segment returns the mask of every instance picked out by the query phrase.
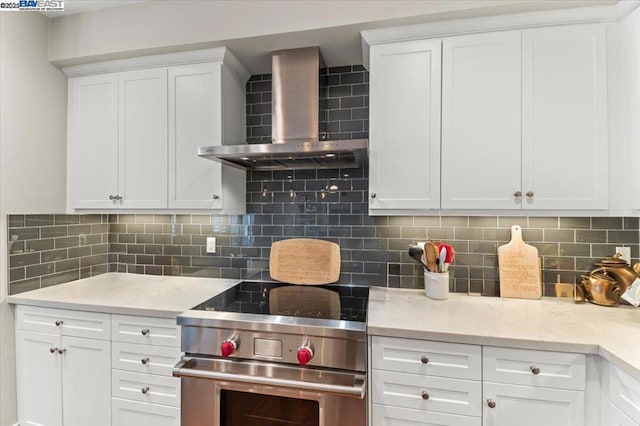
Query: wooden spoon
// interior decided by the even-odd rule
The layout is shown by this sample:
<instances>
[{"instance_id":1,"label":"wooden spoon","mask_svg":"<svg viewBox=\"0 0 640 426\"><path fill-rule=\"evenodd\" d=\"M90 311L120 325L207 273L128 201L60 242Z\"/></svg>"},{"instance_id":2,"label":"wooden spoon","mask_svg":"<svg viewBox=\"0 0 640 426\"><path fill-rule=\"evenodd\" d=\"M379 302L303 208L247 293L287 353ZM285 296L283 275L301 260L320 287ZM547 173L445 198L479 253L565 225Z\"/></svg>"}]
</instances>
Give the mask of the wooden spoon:
<instances>
[{"instance_id":1,"label":"wooden spoon","mask_svg":"<svg viewBox=\"0 0 640 426\"><path fill-rule=\"evenodd\" d=\"M436 272L437 244L433 242L426 242L424 251L425 255L426 261L429 271Z\"/></svg>"}]
</instances>

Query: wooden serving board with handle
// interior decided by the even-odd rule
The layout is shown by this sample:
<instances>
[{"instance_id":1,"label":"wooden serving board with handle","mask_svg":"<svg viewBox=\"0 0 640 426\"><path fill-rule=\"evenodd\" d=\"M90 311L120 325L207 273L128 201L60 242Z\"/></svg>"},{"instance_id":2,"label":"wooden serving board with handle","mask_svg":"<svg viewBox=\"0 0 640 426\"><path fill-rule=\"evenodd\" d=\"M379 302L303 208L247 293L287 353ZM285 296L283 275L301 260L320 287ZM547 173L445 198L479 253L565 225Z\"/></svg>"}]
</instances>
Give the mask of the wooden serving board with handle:
<instances>
[{"instance_id":1,"label":"wooden serving board with handle","mask_svg":"<svg viewBox=\"0 0 640 426\"><path fill-rule=\"evenodd\" d=\"M269 267L271 279L292 284L311 285L329 284L338 281L340 273L340 250L337 244L327 241L315 239L290 239L274 242L271 247Z\"/></svg>"},{"instance_id":2,"label":"wooden serving board with handle","mask_svg":"<svg viewBox=\"0 0 640 426\"><path fill-rule=\"evenodd\" d=\"M542 293L540 266L537 248L525 243L522 237L522 230L520 226L514 225L511 229L511 241L505 245L498 247L499 278L500 280L500 296L512 298L541 299Z\"/></svg>"}]
</instances>

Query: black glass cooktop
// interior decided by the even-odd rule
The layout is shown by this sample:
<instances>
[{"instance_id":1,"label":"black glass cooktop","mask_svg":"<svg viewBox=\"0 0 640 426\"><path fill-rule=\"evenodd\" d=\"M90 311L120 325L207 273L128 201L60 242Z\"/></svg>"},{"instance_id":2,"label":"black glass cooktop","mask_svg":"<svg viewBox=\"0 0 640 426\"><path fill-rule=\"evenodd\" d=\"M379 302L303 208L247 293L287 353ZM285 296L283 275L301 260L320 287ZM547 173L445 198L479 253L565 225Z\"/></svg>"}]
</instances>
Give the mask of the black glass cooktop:
<instances>
[{"instance_id":1,"label":"black glass cooktop","mask_svg":"<svg viewBox=\"0 0 640 426\"><path fill-rule=\"evenodd\" d=\"M314 318L337 319L351 321L366 322L366 314L369 292L369 288L365 286L331 285L313 286L266 282L244 281L237 285L192 309L202 310L245 313L271 315L281 315Z\"/></svg>"}]
</instances>

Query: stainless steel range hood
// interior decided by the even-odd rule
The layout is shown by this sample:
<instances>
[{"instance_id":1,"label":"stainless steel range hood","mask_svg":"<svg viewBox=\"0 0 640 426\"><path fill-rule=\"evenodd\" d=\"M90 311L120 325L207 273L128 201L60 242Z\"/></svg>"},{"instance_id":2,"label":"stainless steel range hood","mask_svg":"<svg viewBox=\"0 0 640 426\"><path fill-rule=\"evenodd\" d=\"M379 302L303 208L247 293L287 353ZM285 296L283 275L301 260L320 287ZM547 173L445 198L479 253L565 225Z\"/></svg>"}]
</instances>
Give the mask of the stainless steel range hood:
<instances>
[{"instance_id":1,"label":"stainless steel range hood","mask_svg":"<svg viewBox=\"0 0 640 426\"><path fill-rule=\"evenodd\" d=\"M319 47L304 48L274 52L272 58L272 143L211 146L198 148L198 156L244 168L256 170L306 169L327 168L355 168L363 166L367 157L368 139L326 141L326 134L319 138L318 124L319 118L319 70L321 66Z\"/></svg>"}]
</instances>

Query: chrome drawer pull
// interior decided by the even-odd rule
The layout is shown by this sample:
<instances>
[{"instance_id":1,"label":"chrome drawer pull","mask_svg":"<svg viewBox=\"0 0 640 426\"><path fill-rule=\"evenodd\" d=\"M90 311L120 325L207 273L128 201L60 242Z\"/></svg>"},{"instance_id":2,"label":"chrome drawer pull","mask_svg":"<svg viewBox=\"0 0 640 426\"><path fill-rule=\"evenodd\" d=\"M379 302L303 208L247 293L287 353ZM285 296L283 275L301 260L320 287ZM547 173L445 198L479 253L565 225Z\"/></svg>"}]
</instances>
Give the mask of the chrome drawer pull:
<instances>
[{"instance_id":1,"label":"chrome drawer pull","mask_svg":"<svg viewBox=\"0 0 640 426\"><path fill-rule=\"evenodd\" d=\"M428 400L430 396L429 396L428 392L424 391L422 391L421 396L423 400Z\"/></svg>"},{"instance_id":2,"label":"chrome drawer pull","mask_svg":"<svg viewBox=\"0 0 640 426\"><path fill-rule=\"evenodd\" d=\"M491 399L487 399L487 404L489 408L495 408L496 406L496 402Z\"/></svg>"},{"instance_id":3,"label":"chrome drawer pull","mask_svg":"<svg viewBox=\"0 0 640 426\"><path fill-rule=\"evenodd\" d=\"M540 368L534 366L530 366L530 369L533 375L537 375L540 374Z\"/></svg>"},{"instance_id":4,"label":"chrome drawer pull","mask_svg":"<svg viewBox=\"0 0 640 426\"><path fill-rule=\"evenodd\" d=\"M424 364L428 364L429 362L429 360L427 356L425 355L424 354L421 358L421 362Z\"/></svg>"},{"instance_id":5,"label":"chrome drawer pull","mask_svg":"<svg viewBox=\"0 0 640 426\"><path fill-rule=\"evenodd\" d=\"M68 350L64 348L62 349L58 349L57 352L58 350L58 354L62 355L64 353Z\"/></svg>"},{"instance_id":6,"label":"chrome drawer pull","mask_svg":"<svg viewBox=\"0 0 640 426\"><path fill-rule=\"evenodd\" d=\"M53 348L50 348L50 353L55 354L58 350L59 349L55 347L51 347Z\"/></svg>"},{"instance_id":7,"label":"chrome drawer pull","mask_svg":"<svg viewBox=\"0 0 640 426\"><path fill-rule=\"evenodd\" d=\"M147 394L148 394L150 389L149 386L146 386L141 389L141 392L146 395Z\"/></svg>"},{"instance_id":8,"label":"chrome drawer pull","mask_svg":"<svg viewBox=\"0 0 640 426\"><path fill-rule=\"evenodd\" d=\"M141 334L144 336L146 336L150 334L150 330L147 328L148 329L143 329L141 330Z\"/></svg>"},{"instance_id":9,"label":"chrome drawer pull","mask_svg":"<svg viewBox=\"0 0 640 426\"><path fill-rule=\"evenodd\" d=\"M61 320L57 320L56 322L55 320L55 325L59 327L62 325L63 325L64 322Z\"/></svg>"},{"instance_id":10,"label":"chrome drawer pull","mask_svg":"<svg viewBox=\"0 0 640 426\"><path fill-rule=\"evenodd\" d=\"M144 365L145 365L149 363L149 357L144 357L146 358L141 359L141 363Z\"/></svg>"}]
</instances>

